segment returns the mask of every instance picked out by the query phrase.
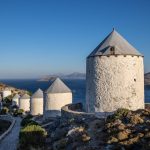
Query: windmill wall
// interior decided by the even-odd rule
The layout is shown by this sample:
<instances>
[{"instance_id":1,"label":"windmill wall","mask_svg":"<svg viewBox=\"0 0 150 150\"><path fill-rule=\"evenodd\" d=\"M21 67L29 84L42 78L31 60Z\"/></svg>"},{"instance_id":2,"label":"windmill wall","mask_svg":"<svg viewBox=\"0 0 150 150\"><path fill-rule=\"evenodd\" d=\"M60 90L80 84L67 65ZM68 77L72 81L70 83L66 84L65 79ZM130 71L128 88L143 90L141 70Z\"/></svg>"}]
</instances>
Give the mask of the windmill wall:
<instances>
[{"instance_id":1,"label":"windmill wall","mask_svg":"<svg viewBox=\"0 0 150 150\"><path fill-rule=\"evenodd\" d=\"M33 115L42 115L43 113L43 98L31 98L30 107L30 113Z\"/></svg>"},{"instance_id":2,"label":"windmill wall","mask_svg":"<svg viewBox=\"0 0 150 150\"><path fill-rule=\"evenodd\" d=\"M20 98L19 101L19 109L23 109L25 111L30 111L30 99L24 99Z\"/></svg>"},{"instance_id":3,"label":"windmill wall","mask_svg":"<svg viewBox=\"0 0 150 150\"><path fill-rule=\"evenodd\" d=\"M19 98L13 98L12 100L12 104L15 105L17 105L18 107L19 103Z\"/></svg>"},{"instance_id":4,"label":"windmill wall","mask_svg":"<svg viewBox=\"0 0 150 150\"><path fill-rule=\"evenodd\" d=\"M47 93L45 99L45 103L44 116L45 118L54 117L58 115L59 117L61 114L61 108L66 105L72 103L72 94L71 92L69 93Z\"/></svg>"},{"instance_id":5,"label":"windmill wall","mask_svg":"<svg viewBox=\"0 0 150 150\"><path fill-rule=\"evenodd\" d=\"M87 112L112 112L116 110L118 108L125 108L133 110L140 109L144 108L144 74L143 61L143 57L139 56L135 56L127 55L126 56L122 55L114 56L116 55L111 55L109 56L99 56L91 57L87 58L87 67L86 74L87 72L86 81L86 104Z\"/></svg>"}]
</instances>

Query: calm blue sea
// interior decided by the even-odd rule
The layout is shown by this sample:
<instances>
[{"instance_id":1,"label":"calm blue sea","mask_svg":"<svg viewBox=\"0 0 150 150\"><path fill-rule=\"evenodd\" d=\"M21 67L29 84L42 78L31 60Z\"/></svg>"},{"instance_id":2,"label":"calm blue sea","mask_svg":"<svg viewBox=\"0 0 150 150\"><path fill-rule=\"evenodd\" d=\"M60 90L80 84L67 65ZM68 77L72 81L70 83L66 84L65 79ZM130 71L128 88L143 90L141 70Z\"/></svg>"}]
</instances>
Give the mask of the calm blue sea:
<instances>
[{"instance_id":1,"label":"calm blue sea","mask_svg":"<svg viewBox=\"0 0 150 150\"><path fill-rule=\"evenodd\" d=\"M0 82L4 83L11 86L21 89L24 89L29 91L33 93L39 88L41 88L44 92L51 84L51 82L36 82L38 81L31 79L33 80L0 80ZM84 103L85 101L85 80L77 80L73 79L75 80L63 80L68 87L73 91L73 100L74 104L76 102L80 102ZM150 102L150 86L145 86L145 102Z\"/></svg>"}]
</instances>

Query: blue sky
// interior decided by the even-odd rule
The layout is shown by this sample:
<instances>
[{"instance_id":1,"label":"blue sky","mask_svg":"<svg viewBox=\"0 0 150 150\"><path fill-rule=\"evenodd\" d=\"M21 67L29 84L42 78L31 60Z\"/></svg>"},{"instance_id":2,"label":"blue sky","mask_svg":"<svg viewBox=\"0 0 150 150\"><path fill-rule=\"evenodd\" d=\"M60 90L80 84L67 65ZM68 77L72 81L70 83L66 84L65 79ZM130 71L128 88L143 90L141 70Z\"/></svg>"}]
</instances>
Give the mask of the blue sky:
<instances>
[{"instance_id":1,"label":"blue sky","mask_svg":"<svg viewBox=\"0 0 150 150\"><path fill-rule=\"evenodd\" d=\"M150 4L149 0L109 0L0 0L0 78L33 78L55 73L65 73L65 74L73 72L85 72L85 67L86 57L103 39L110 31L111 33L113 26L122 35L145 56L145 72L150 71Z\"/></svg>"}]
</instances>

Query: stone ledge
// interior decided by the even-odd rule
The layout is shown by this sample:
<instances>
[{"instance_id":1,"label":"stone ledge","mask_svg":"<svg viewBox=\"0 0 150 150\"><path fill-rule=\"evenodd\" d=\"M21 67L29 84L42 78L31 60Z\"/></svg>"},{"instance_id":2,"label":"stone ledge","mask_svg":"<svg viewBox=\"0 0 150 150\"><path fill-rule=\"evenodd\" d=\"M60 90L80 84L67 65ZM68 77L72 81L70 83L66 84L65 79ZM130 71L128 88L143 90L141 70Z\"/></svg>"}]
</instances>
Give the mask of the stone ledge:
<instances>
[{"instance_id":1,"label":"stone ledge","mask_svg":"<svg viewBox=\"0 0 150 150\"><path fill-rule=\"evenodd\" d=\"M9 134L10 130L11 131L15 124L16 120L12 117L9 115L0 115L0 119L5 120L11 121L11 125L10 126L7 130L7 131L4 132L0 137L0 143L4 137L5 138L6 135ZM10 120L8 120L9 117Z\"/></svg>"},{"instance_id":2,"label":"stone ledge","mask_svg":"<svg viewBox=\"0 0 150 150\"><path fill-rule=\"evenodd\" d=\"M92 117L101 118L107 118L107 116L112 114L115 112L108 112L92 113L87 113L83 111L83 107L82 103L78 103L74 104L70 104L66 105L61 108L61 114L62 118L70 119L75 118L73 119L88 118ZM150 109L150 103L145 103L145 107L146 109Z\"/></svg>"},{"instance_id":3,"label":"stone ledge","mask_svg":"<svg viewBox=\"0 0 150 150\"><path fill-rule=\"evenodd\" d=\"M93 113L87 113L82 111L83 109L83 105L81 103L78 103L74 104L70 104L66 105L61 108L61 115L63 118L70 119L75 118L73 119L86 118L95 117L95 114Z\"/></svg>"}]
</instances>

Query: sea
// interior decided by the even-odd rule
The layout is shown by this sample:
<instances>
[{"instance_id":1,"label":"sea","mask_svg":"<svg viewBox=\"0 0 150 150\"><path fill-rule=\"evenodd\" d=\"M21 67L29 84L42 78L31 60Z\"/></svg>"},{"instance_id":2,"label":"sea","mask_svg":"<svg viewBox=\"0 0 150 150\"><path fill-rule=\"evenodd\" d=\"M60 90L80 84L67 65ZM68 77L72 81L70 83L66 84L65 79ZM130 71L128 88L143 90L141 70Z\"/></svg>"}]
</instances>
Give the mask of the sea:
<instances>
[{"instance_id":1,"label":"sea","mask_svg":"<svg viewBox=\"0 0 150 150\"><path fill-rule=\"evenodd\" d=\"M39 81L32 79L17 79L13 80L15 79L11 80L13 79L6 80L7 79L3 80L0 80L0 82L1 82L8 85L12 86L16 88L27 90L31 92L32 93L33 93L39 88L43 90L44 91L46 91L48 88L52 83L51 81L47 82L43 81ZM84 105L85 101L85 89L86 83L84 79L67 79L63 80L66 85L72 90L73 94L73 103L82 102ZM150 103L150 86L145 86L145 101L146 103Z\"/></svg>"}]
</instances>

